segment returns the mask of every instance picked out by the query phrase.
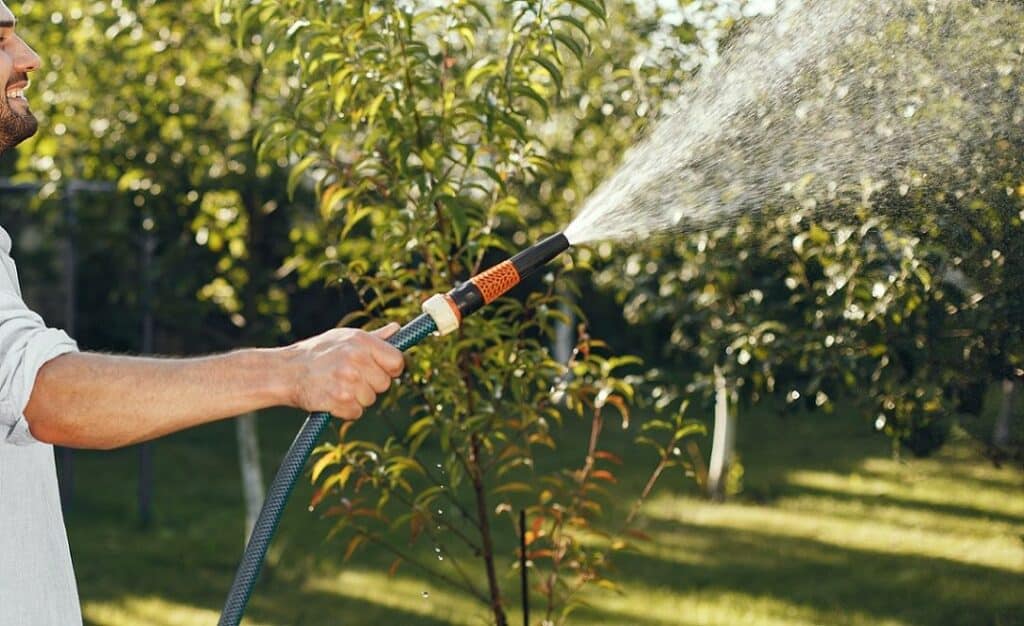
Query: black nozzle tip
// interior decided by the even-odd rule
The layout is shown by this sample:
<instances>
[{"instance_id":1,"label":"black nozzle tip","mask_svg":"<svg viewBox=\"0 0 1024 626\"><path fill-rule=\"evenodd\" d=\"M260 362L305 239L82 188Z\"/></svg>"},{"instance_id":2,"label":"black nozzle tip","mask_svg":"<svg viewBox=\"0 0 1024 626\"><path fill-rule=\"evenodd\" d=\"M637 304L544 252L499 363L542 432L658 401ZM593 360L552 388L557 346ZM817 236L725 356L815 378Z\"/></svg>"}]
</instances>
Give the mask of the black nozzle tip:
<instances>
[{"instance_id":1,"label":"black nozzle tip","mask_svg":"<svg viewBox=\"0 0 1024 626\"><path fill-rule=\"evenodd\" d=\"M543 240L514 256L511 261L522 278L529 275L568 249L571 245L568 239L560 232Z\"/></svg>"}]
</instances>

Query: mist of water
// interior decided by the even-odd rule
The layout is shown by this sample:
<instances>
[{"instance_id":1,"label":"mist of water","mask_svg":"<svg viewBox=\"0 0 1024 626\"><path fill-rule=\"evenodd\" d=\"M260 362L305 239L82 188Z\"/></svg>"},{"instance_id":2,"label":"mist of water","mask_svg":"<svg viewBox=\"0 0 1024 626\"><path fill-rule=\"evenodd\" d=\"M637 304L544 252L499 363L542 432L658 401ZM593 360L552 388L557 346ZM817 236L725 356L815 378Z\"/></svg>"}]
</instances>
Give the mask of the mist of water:
<instances>
[{"instance_id":1,"label":"mist of water","mask_svg":"<svg viewBox=\"0 0 1024 626\"><path fill-rule=\"evenodd\" d=\"M625 158L619 170L590 197L565 234L573 244L597 240L646 237L656 233L689 231L725 223L743 213L777 205L829 210L845 197L866 206L881 188L904 194L923 185L954 191L986 167L982 149L1011 137L1019 139L1024 125L1024 9L1019 2L955 0L793 0L783 3L772 16L753 21L722 56L721 64L703 68L687 94Z\"/></svg>"}]
</instances>

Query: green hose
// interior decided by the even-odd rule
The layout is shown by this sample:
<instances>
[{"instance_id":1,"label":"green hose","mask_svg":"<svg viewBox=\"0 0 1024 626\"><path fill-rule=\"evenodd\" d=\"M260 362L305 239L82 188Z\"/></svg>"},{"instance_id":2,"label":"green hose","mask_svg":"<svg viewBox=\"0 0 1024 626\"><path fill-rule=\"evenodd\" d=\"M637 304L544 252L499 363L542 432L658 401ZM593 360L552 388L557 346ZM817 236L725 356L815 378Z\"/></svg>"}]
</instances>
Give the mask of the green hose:
<instances>
[{"instance_id":1,"label":"green hose","mask_svg":"<svg viewBox=\"0 0 1024 626\"><path fill-rule=\"evenodd\" d=\"M310 414L286 454L279 470L272 483L245 550L219 621L219 626L237 626L240 622L264 561L267 550L279 524L285 505L317 442L328 424L334 418L324 411ZM393 346L404 352L438 330L434 321L428 314L422 314L386 340Z\"/></svg>"},{"instance_id":2,"label":"green hose","mask_svg":"<svg viewBox=\"0 0 1024 626\"><path fill-rule=\"evenodd\" d=\"M424 304L424 311L434 311L436 318L426 312L403 327L387 341L402 352L408 350L436 331L443 335L458 328L463 318L478 310L485 304L506 293L528 276L569 248L571 244L564 234L559 233L541 241L507 260L472 278L444 295L438 294ZM328 413L313 413L309 417L289 449L271 486L240 563L219 622L219 626L237 626L241 620L286 503L295 484L323 431L332 418Z\"/></svg>"}]
</instances>

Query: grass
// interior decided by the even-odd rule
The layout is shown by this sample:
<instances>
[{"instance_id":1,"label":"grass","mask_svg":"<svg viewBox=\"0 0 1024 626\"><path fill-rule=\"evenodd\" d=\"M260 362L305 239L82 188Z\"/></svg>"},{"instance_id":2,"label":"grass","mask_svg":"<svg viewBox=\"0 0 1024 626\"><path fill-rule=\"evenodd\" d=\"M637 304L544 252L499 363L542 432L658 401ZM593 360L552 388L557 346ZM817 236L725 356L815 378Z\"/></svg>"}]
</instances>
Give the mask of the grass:
<instances>
[{"instance_id":1,"label":"grass","mask_svg":"<svg viewBox=\"0 0 1024 626\"><path fill-rule=\"evenodd\" d=\"M738 445L746 470L745 492L728 504L714 505L693 496L693 487L675 474L666 478L645 507L644 526L656 541L615 557L624 593L593 592L572 623L659 625L993 625L1024 624L1024 473L1018 468L987 465L970 442L960 437L932 459L892 461L887 443L854 417L811 415L783 420L771 415L744 416ZM241 549L242 518L232 424L223 422L167 438L156 445L156 523L149 531L138 528L135 507L135 452L76 454L77 498L67 519L86 624L98 626L149 624L164 626L215 623ZM328 524L303 510L311 489L299 486L270 554L272 569L264 575L248 611L246 625L400 623L410 626L487 624L487 613L470 599L403 567L394 578L385 573L391 558L369 548L343 564L344 543L324 540ZM262 417L261 426L269 474L301 420L277 414ZM628 507L627 493L642 482L649 457L621 476L620 512ZM513 572L504 578L510 605L519 603Z\"/></svg>"}]
</instances>

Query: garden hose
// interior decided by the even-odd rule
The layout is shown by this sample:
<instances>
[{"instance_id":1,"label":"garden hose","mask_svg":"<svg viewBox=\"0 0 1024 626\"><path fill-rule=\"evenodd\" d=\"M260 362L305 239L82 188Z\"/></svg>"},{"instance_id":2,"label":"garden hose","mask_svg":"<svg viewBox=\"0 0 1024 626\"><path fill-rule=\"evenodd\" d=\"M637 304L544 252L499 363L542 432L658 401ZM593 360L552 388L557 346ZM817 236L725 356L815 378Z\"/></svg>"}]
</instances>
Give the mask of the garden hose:
<instances>
[{"instance_id":1,"label":"garden hose","mask_svg":"<svg viewBox=\"0 0 1024 626\"><path fill-rule=\"evenodd\" d=\"M463 319L512 289L523 279L570 247L570 243L563 234L556 234L479 274L445 294L437 294L423 303L423 313L403 327L386 341L404 352L436 332L444 336L459 328ZM286 454L269 490L240 562L219 622L219 626L236 626L240 623L286 503L316 444L332 417L328 412L314 412L308 417Z\"/></svg>"}]
</instances>

